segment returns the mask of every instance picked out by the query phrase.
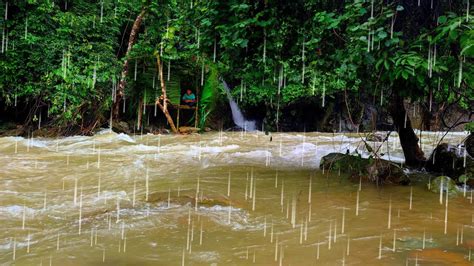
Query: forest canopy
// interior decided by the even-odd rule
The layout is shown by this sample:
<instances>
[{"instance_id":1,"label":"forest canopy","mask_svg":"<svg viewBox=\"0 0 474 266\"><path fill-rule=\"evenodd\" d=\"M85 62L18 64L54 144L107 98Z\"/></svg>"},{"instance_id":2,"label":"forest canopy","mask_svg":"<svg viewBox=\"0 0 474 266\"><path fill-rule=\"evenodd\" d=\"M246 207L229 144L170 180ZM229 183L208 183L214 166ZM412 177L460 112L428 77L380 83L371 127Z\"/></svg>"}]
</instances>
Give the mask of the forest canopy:
<instances>
[{"instance_id":1,"label":"forest canopy","mask_svg":"<svg viewBox=\"0 0 474 266\"><path fill-rule=\"evenodd\" d=\"M2 5L2 45L0 57L0 97L4 111L24 114L22 123L28 127L35 126L41 113L45 122L55 126L100 125L107 124L109 120L136 120L138 107L154 102L159 94L159 76L156 60L158 54L163 77L183 74L175 69L186 70L186 77L202 90L205 84L213 84L212 94L223 94L218 79L226 80L233 88L232 93L244 111L260 120L267 130L284 130L284 117L304 116L309 108L322 113L329 108L345 115L348 130L359 131L364 108L368 103L392 115L394 127L406 123L404 102L417 102L431 118L453 107L461 110L471 118L474 106L474 79L472 63L474 52L474 25L469 0L395 0L373 1L368 0L260 1L179 1L111 0L9 1ZM202 117L208 117L215 105L209 92L205 101L213 108L203 107ZM312 129L326 130L320 126ZM462 119L456 123L469 122Z\"/></svg>"}]
</instances>

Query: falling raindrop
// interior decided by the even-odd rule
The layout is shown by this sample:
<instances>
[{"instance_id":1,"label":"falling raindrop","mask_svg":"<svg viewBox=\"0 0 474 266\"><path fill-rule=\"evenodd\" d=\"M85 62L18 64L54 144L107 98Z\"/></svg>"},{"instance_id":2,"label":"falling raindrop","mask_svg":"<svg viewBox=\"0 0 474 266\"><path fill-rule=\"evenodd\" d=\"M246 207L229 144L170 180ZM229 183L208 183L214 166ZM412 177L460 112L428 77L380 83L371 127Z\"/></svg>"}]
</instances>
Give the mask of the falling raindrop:
<instances>
[{"instance_id":1,"label":"falling raindrop","mask_svg":"<svg viewBox=\"0 0 474 266\"><path fill-rule=\"evenodd\" d=\"M443 184L444 186L443 182L444 184L444 178L441 178L440 189L439 201L442 206L443 200L443 191L444 189Z\"/></svg>"},{"instance_id":2,"label":"falling raindrop","mask_svg":"<svg viewBox=\"0 0 474 266\"><path fill-rule=\"evenodd\" d=\"M25 23L24 40L25 39L26 40L27 39L28 29L28 18L26 18Z\"/></svg>"},{"instance_id":3,"label":"falling raindrop","mask_svg":"<svg viewBox=\"0 0 474 266\"><path fill-rule=\"evenodd\" d=\"M325 93L326 91L325 82L323 82L323 87L322 102L322 106L324 109L325 105Z\"/></svg>"},{"instance_id":4,"label":"falling raindrop","mask_svg":"<svg viewBox=\"0 0 474 266\"><path fill-rule=\"evenodd\" d=\"M293 196L292 201L291 218L291 223L293 227L294 229L296 225L296 198L297 197Z\"/></svg>"},{"instance_id":5,"label":"falling raindrop","mask_svg":"<svg viewBox=\"0 0 474 266\"><path fill-rule=\"evenodd\" d=\"M255 181L257 181L255 178L253 191L252 202L252 211L255 211L256 199L256 190L257 182Z\"/></svg>"},{"instance_id":6,"label":"falling raindrop","mask_svg":"<svg viewBox=\"0 0 474 266\"><path fill-rule=\"evenodd\" d=\"M360 190L357 191L356 206L356 216L360 215L359 214L359 198Z\"/></svg>"},{"instance_id":7,"label":"falling raindrop","mask_svg":"<svg viewBox=\"0 0 474 266\"><path fill-rule=\"evenodd\" d=\"M372 0L371 3L371 15L370 19L374 19L374 0Z\"/></svg>"},{"instance_id":8,"label":"falling raindrop","mask_svg":"<svg viewBox=\"0 0 474 266\"><path fill-rule=\"evenodd\" d=\"M404 126L405 129L407 125L408 116L408 112L405 111Z\"/></svg>"},{"instance_id":9,"label":"falling raindrop","mask_svg":"<svg viewBox=\"0 0 474 266\"><path fill-rule=\"evenodd\" d=\"M305 75L305 41L303 37L302 50L302 82L304 85Z\"/></svg>"},{"instance_id":10,"label":"falling raindrop","mask_svg":"<svg viewBox=\"0 0 474 266\"><path fill-rule=\"evenodd\" d=\"M145 193L145 201L148 201L149 187L149 171L147 167L146 171L145 182L146 195Z\"/></svg>"},{"instance_id":11,"label":"falling raindrop","mask_svg":"<svg viewBox=\"0 0 474 266\"><path fill-rule=\"evenodd\" d=\"M22 220L22 230L26 229L25 228L26 216L26 207L25 203L23 207Z\"/></svg>"},{"instance_id":12,"label":"falling raindrop","mask_svg":"<svg viewBox=\"0 0 474 266\"><path fill-rule=\"evenodd\" d=\"M6 26L3 27L2 36L2 42L1 53L4 53L5 51L5 39L6 35L5 37L6 33L5 34L6 29L5 28Z\"/></svg>"},{"instance_id":13,"label":"falling raindrop","mask_svg":"<svg viewBox=\"0 0 474 266\"><path fill-rule=\"evenodd\" d=\"M318 241L317 246L316 259L319 260L320 256L320 244Z\"/></svg>"},{"instance_id":14,"label":"falling raindrop","mask_svg":"<svg viewBox=\"0 0 474 266\"><path fill-rule=\"evenodd\" d=\"M466 168L467 156L467 148L464 148L463 159L463 168Z\"/></svg>"},{"instance_id":15,"label":"falling raindrop","mask_svg":"<svg viewBox=\"0 0 474 266\"><path fill-rule=\"evenodd\" d=\"M312 175L310 175L309 186L308 202L310 204L311 204L312 192Z\"/></svg>"},{"instance_id":16,"label":"falling raindrop","mask_svg":"<svg viewBox=\"0 0 474 266\"><path fill-rule=\"evenodd\" d=\"M431 46L431 44L429 44L428 55L428 75L430 79L432 76L433 60L433 50Z\"/></svg>"},{"instance_id":17,"label":"falling raindrop","mask_svg":"<svg viewBox=\"0 0 474 266\"><path fill-rule=\"evenodd\" d=\"M228 179L228 183L227 192L227 196L230 197L230 193L231 181L231 174L229 170Z\"/></svg>"},{"instance_id":18,"label":"falling raindrop","mask_svg":"<svg viewBox=\"0 0 474 266\"><path fill-rule=\"evenodd\" d=\"M388 217L387 228L390 229L391 227L391 216L392 204L391 199L390 197L389 206Z\"/></svg>"},{"instance_id":19,"label":"falling raindrop","mask_svg":"<svg viewBox=\"0 0 474 266\"><path fill-rule=\"evenodd\" d=\"M331 248L332 238L332 221L330 221L330 225L328 235L328 250L332 249Z\"/></svg>"},{"instance_id":20,"label":"falling raindrop","mask_svg":"<svg viewBox=\"0 0 474 266\"><path fill-rule=\"evenodd\" d=\"M200 46L200 32L198 28L196 28L195 32L196 32L195 36L196 34L197 43L197 47L199 50Z\"/></svg>"},{"instance_id":21,"label":"falling raindrop","mask_svg":"<svg viewBox=\"0 0 474 266\"><path fill-rule=\"evenodd\" d=\"M79 227L79 235L81 235L82 223L82 196L83 198L82 190L82 186L81 189L80 195L79 210L79 223L78 221Z\"/></svg>"},{"instance_id":22,"label":"falling raindrop","mask_svg":"<svg viewBox=\"0 0 474 266\"><path fill-rule=\"evenodd\" d=\"M134 81L138 80L137 79L137 68L138 64L136 59L135 61L134 68Z\"/></svg>"},{"instance_id":23,"label":"falling raindrop","mask_svg":"<svg viewBox=\"0 0 474 266\"><path fill-rule=\"evenodd\" d=\"M382 235L380 235L379 246L379 252L378 259L380 260L382 257Z\"/></svg>"},{"instance_id":24,"label":"falling raindrop","mask_svg":"<svg viewBox=\"0 0 474 266\"><path fill-rule=\"evenodd\" d=\"M100 23L104 22L103 21L103 11L104 7L103 4L104 6L104 1L102 0L100 4L101 4L100 13Z\"/></svg>"},{"instance_id":25,"label":"falling raindrop","mask_svg":"<svg viewBox=\"0 0 474 266\"><path fill-rule=\"evenodd\" d=\"M394 30L395 20L395 16L392 16L390 31L390 38L393 39Z\"/></svg>"},{"instance_id":26,"label":"falling raindrop","mask_svg":"<svg viewBox=\"0 0 474 266\"><path fill-rule=\"evenodd\" d=\"M383 104L383 99L384 93L383 92L383 88L381 88L380 101L380 106L384 105Z\"/></svg>"},{"instance_id":27,"label":"falling raindrop","mask_svg":"<svg viewBox=\"0 0 474 266\"><path fill-rule=\"evenodd\" d=\"M369 27L369 29L367 41L367 52L370 52L371 44L371 31Z\"/></svg>"},{"instance_id":28,"label":"falling raindrop","mask_svg":"<svg viewBox=\"0 0 474 266\"><path fill-rule=\"evenodd\" d=\"M5 16L4 17L5 21L8 20L8 1L6 1L5 6Z\"/></svg>"},{"instance_id":29,"label":"falling raindrop","mask_svg":"<svg viewBox=\"0 0 474 266\"><path fill-rule=\"evenodd\" d=\"M459 71L457 85L458 89L461 85L462 81L462 73L463 75L462 71L463 63L462 57L460 57L459 62Z\"/></svg>"},{"instance_id":30,"label":"falling raindrop","mask_svg":"<svg viewBox=\"0 0 474 266\"><path fill-rule=\"evenodd\" d=\"M449 189L446 189L446 198L445 211L444 228L444 233L446 236L447 232L448 216L448 205L449 197L448 192L449 194Z\"/></svg>"},{"instance_id":31,"label":"falling raindrop","mask_svg":"<svg viewBox=\"0 0 474 266\"><path fill-rule=\"evenodd\" d=\"M263 58L262 60L265 65L266 61L266 31L264 28L264 36L263 51Z\"/></svg>"},{"instance_id":32,"label":"falling raindrop","mask_svg":"<svg viewBox=\"0 0 474 266\"><path fill-rule=\"evenodd\" d=\"M341 232L343 235L345 231L345 207L341 208L343 209L342 219Z\"/></svg>"},{"instance_id":33,"label":"falling raindrop","mask_svg":"<svg viewBox=\"0 0 474 266\"><path fill-rule=\"evenodd\" d=\"M216 55L217 43L217 39L215 36L214 40L213 53L213 61L215 64L216 60Z\"/></svg>"},{"instance_id":34,"label":"falling raindrop","mask_svg":"<svg viewBox=\"0 0 474 266\"><path fill-rule=\"evenodd\" d=\"M466 22L470 21L469 20L470 5L470 0L467 0L466 13Z\"/></svg>"}]
</instances>

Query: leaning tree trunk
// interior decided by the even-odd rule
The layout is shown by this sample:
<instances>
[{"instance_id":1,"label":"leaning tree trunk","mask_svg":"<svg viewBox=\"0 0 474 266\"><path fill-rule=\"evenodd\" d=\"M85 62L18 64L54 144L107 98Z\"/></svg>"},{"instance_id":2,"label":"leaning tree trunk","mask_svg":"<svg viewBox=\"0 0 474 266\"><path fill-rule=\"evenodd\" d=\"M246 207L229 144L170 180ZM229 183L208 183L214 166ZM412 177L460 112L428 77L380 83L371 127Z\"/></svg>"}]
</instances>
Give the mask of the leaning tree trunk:
<instances>
[{"instance_id":1,"label":"leaning tree trunk","mask_svg":"<svg viewBox=\"0 0 474 266\"><path fill-rule=\"evenodd\" d=\"M172 118L169 113L168 108L168 101L166 90L166 86L163 75L163 68L161 62L160 56L158 52L155 52L155 54L157 62L157 70L159 75L161 88L162 90L162 95L157 99L156 100L155 104L159 107L165 116L171 128L171 129L174 133L178 133L178 129L176 127Z\"/></svg>"},{"instance_id":2,"label":"leaning tree trunk","mask_svg":"<svg viewBox=\"0 0 474 266\"><path fill-rule=\"evenodd\" d=\"M135 44L142 21L146 13L146 9L147 8L143 7L140 13L136 18L132 27L131 32L129 38L127 50L125 56L125 60L122 67L121 78L119 82L115 98L113 109L113 119L115 120L119 118L120 103L124 96L124 93L127 81L126 80L129 70L129 59L128 57L134 44Z\"/></svg>"},{"instance_id":3,"label":"leaning tree trunk","mask_svg":"<svg viewBox=\"0 0 474 266\"><path fill-rule=\"evenodd\" d=\"M392 103L390 107L390 112L393 120L398 132L400 141L403 151L405 159L405 165L413 167L420 167L426 159L423 152L420 147L418 143L419 139L416 135L412 127L410 119L407 114L403 102L403 98L398 95L399 94L394 93Z\"/></svg>"},{"instance_id":4,"label":"leaning tree trunk","mask_svg":"<svg viewBox=\"0 0 474 266\"><path fill-rule=\"evenodd\" d=\"M474 132L471 132L470 134L465 141L465 145L467 153L471 156L474 157Z\"/></svg>"}]
</instances>

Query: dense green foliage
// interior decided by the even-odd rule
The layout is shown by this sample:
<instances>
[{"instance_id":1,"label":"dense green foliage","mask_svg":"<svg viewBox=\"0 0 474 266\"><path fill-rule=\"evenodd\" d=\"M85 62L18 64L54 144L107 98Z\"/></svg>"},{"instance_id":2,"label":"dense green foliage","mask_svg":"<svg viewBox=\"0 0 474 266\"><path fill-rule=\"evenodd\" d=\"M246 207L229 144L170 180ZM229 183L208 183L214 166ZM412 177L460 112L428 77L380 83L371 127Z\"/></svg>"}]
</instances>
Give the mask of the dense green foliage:
<instances>
[{"instance_id":1,"label":"dense green foliage","mask_svg":"<svg viewBox=\"0 0 474 266\"><path fill-rule=\"evenodd\" d=\"M220 84L219 83L218 73L216 67L212 65L210 69L208 78L206 79L199 102L199 108L200 116L199 127L204 128L207 118L210 114L214 110L219 93Z\"/></svg>"},{"instance_id":2,"label":"dense green foliage","mask_svg":"<svg viewBox=\"0 0 474 266\"><path fill-rule=\"evenodd\" d=\"M233 94L244 109L263 107L267 122L276 130L279 113L283 108L303 101L319 107L334 97L342 96L359 99L361 94L378 99L378 104L386 106L394 93L412 101L454 104L472 113L474 98L474 70L472 66L474 53L474 23L468 12L468 1L431 1L421 1L421 7L414 1L397 0L381 1L333 1L325 0L303 1L193 1L141 1L105 0L45 1L30 0L26 1L10 1L2 7L3 12L8 5L7 19L2 18L3 39L0 57L0 99L9 108L21 102L40 108L46 108L54 123L79 123L86 113L107 117L113 100L113 91L119 81L131 26L142 8L147 11L137 41L129 55L130 63L126 91L128 111L126 117L135 118L139 98L151 103L159 92L154 53L161 53L165 71L170 65L171 75L181 75L199 87L208 79L204 88L202 118L206 118L212 109L212 95L217 93L217 74L234 86ZM210 62L215 62L216 68L209 68Z\"/></svg>"}]
</instances>

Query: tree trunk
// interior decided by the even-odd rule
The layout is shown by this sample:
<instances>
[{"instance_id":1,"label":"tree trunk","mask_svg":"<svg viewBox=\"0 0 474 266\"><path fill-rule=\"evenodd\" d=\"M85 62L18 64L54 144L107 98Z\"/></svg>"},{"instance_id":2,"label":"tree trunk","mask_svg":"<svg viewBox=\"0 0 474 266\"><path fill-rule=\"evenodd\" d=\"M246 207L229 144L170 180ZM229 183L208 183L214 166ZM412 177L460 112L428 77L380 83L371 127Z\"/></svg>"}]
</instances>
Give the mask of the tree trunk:
<instances>
[{"instance_id":1,"label":"tree trunk","mask_svg":"<svg viewBox=\"0 0 474 266\"><path fill-rule=\"evenodd\" d=\"M390 112L393 119L398 132L400 141L403 151L405 159L405 165L413 167L421 167L426 159L423 152L420 147L418 143L419 140L414 131L412 127L410 119L407 114L403 102L403 98L394 92L393 101L390 107Z\"/></svg>"},{"instance_id":2,"label":"tree trunk","mask_svg":"<svg viewBox=\"0 0 474 266\"><path fill-rule=\"evenodd\" d=\"M174 133L178 133L178 129L176 127L172 118L169 113L168 108L168 100L166 90L166 86L163 75L163 68L161 62L160 56L158 52L155 52L155 54L157 62L157 68L160 80L161 89L162 91L162 95L157 99L155 104L159 107L165 116L171 128L171 129ZM159 101L161 100L162 102Z\"/></svg>"},{"instance_id":3,"label":"tree trunk","mask_svg":"<svg viewBox=\"0 0 474 266\"><path fill-rule=\"evenodd\" d=\"M147 8L143 7L140 13L136 18L132 27L131 32L129 38L127 50L125 56L125 60L123 64L121 75L121 79L120 79L115 97L116 97L114 104L113 111L113 118L114 120L118 119L119 115L120 105L121 101L123 98L126 85L126 78L128 74L129 70L129 59L128 57L130 53L132 48L135 43L138 36L138 32L140 28L143 18L146 13L146 9Z\"/></svg>"},{"instance_id":4,"label":"tree trunk","mask_svg":"<svg viewBox=\"0 0 474 266\"><path fill-rule=\"evenodd\" d=\"M137 130L141 130L142 126L143 112L144 105L144 101L143 98L140 98L139 102L137 118Z\"/></svg>"},{"instance_id":5,"label":"tree trunk","mask_svg":"<svg viewBox=\"0 0 474 266\"><path fill-rule=\"evenodd\" d=\"M465 145L467 153L471 156L474 157L474 134L472 131L465 141Z\"/></svg>"}]
</instances>

